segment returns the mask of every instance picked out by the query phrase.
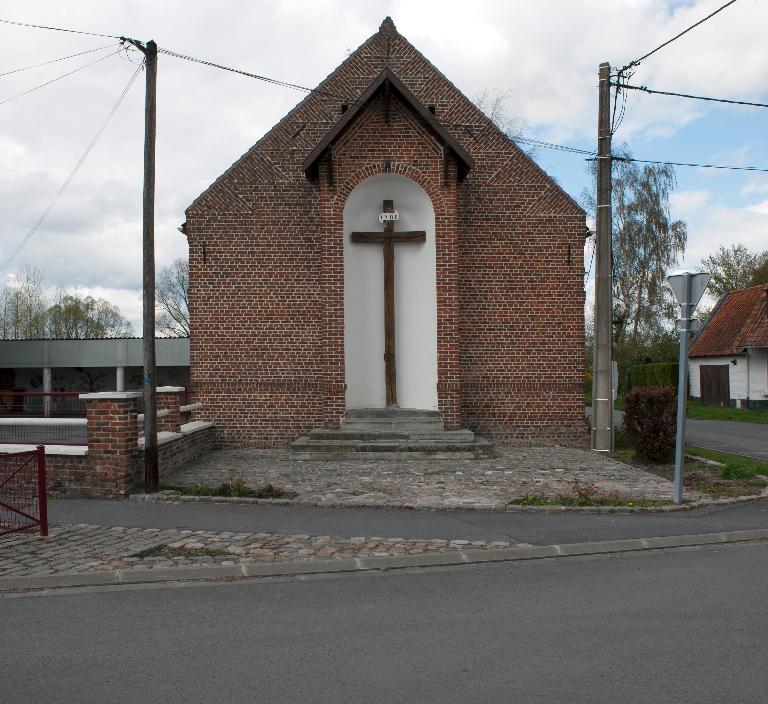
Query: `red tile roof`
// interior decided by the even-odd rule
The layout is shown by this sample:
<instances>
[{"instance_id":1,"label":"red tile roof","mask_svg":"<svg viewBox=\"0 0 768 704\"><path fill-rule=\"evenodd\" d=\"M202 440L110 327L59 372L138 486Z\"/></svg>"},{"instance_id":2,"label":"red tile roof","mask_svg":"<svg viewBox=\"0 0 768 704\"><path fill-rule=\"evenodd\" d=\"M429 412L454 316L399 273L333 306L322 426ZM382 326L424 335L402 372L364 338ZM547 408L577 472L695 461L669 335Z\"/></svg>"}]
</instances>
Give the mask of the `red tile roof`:
<instances>
[{"instance_id":1,"label":"red tile roof","mask_svg":"<svg viewBox=\"0 0 768 704\"><path fill-rule=\"evenodd\" d=\"M768 347L768 287L762 284L757 286L730 292L720 299L709 321L697 338L689 353L689 357L724 356L742 352L747 347Z\"/></svg>"}]
</instances>

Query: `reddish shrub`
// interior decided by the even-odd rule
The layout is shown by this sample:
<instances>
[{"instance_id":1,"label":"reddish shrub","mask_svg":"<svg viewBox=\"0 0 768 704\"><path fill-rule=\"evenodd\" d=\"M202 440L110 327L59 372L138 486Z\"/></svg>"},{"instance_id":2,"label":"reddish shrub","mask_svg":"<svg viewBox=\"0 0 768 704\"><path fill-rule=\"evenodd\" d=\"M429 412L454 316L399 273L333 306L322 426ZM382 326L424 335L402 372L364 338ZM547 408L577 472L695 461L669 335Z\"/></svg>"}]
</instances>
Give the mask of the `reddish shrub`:
<instances>
[{"instance_id":1,"label":"reddish shrub","mask_svg":"<svg viewBox=\"0 0 768 704\"><path fill-rule=\"evenodd\" d=\"M660 463L670 462L674 457L676 430L676 394L674 388L669 387L637 387L627 394L624 400L624 428L638 456L649 461Z\"/></svg>"}]
</instances>

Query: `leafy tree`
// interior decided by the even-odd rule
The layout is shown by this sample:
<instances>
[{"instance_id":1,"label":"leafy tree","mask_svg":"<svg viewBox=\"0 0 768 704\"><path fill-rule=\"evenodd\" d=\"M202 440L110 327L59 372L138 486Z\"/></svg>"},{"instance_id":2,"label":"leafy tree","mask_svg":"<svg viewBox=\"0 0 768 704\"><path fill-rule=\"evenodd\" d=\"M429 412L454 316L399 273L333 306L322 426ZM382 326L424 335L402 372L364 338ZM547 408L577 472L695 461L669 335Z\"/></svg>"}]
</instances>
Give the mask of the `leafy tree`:
<instances>
[{"instance_id":1,"label":"leafy tree","mask_svg":"<svg viewBox=\"0 0 768 704\"><path fill-rule=\"evenodd\" d=\"M162 268L158 274L156 285L156 301L158 313L156 317L156 329L161 334L174 336L189 336L189 316L188 301L189 267L187 259L179 258L170 265Z\"/></svg>"},{"instance_id":2,"label":"leafy tree","mask_svg":"<svg viewBox=\"0 0 768 704\"><path fill-rule=\"evenodd\" d=\"M118 307L103 299L98 299L88 295L84 296L75 289L69 290L59 289L55 303L47 310L47 326L49 337L57 339L78 339L119 337L133 334L132 324L122 316Z\"/></svg>"},{"instance_id":3,"label":"leafy tree","mask_svg":"<svg viewBox=\"0 0 768 704\"><path fill-rule=\"evenodd\" d=\"M749 286L754 286L764 284L768 284L768 252L763 252L763 262L753 271Z\"/></svg>"},{"instance_id":4,"label":"leafy tree","mask_svg":"<svg viewBox=\"0 0 768 704\"><path fill-rule=\"evenodd\" d=\"M721 245L714 253L703 259L699 270L709 272L711 277L708 287L709 291L714 297L719 298L728 292L764 282L768 282L768 250L761 253L751 251L744 245L740 243L726 247Z\"/></svg>"},{"instance_id":5,"label":"leafy tree","mask_svg":"<svg viewBox=\"0 0 768 704\"><path fill-rule=\"evenodd\" d=\"M614 151L617 157L612 166L613 185L612 194L613 228L612 237L614 296L614 355L621 372L638 359L666 362L670 324L675 316L674 301L666 281L667 272L684 252L687 241L687 226L684 221L672 219L669 207L669 196L676 186L676 177L673 167L666 165L640 164L630 161L631 154L625 147ZM582 203L587 211L595 215L596 203L593 191L582 194ZM591 172L596 175L594 161Z\"/></svg>"},{"instance_id":6,"label":"leafy tree","mask_svg":"<svg viewBox=\"0 0 768 704\"><path fill-rule=\"evenodd\" d=\"M83 295L75 289L67 290L60 287L52 302L46 288L43 273L38 269L27 266L21 274L10 277L0 291L0 331L3 339L19 339L56 338L71 339L113 337L133 334L131 325L121 314L119 308L105 300Z\"/></svg>"}]
</instances>

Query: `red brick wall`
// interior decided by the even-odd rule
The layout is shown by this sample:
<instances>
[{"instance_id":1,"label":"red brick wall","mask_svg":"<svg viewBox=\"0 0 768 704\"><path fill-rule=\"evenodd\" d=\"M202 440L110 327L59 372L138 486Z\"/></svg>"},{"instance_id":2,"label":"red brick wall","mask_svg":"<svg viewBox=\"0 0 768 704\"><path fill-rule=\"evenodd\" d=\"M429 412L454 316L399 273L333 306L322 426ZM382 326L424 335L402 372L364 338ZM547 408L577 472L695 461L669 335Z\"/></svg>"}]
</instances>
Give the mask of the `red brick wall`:
<instances>
[{"instance_id":1,"label":"red brick wall","mask_svg":"<svg viewBox=\"0 0 768 704\"><path fill-rule=\"evenodd\" d=\"M344 302L342 220L344 202L353 188L368 177L388 170L416 180L432 198L436 219L438 322L438 404L447 427L469 426L503 442L584 444L586 437L583 415L583 213L556 185L399 34L386 27L360 47L321 86L324 92L310 95L207 190L186 212L190 256L191 382L193 398L204 402L203 416L215 422L219 444L267 447L286 444L318 425L337 425L344 414ZM457 165L426 123L395 97L390 101L388 125L381 96L359 113L320 163L316 177L306 178L300 163L342 114L343 96L357 97L386 65L390 67L425 105L434 105L436 116L475 159L475 167L463 181L458 178Z\"/></svg>"}]
</instances>

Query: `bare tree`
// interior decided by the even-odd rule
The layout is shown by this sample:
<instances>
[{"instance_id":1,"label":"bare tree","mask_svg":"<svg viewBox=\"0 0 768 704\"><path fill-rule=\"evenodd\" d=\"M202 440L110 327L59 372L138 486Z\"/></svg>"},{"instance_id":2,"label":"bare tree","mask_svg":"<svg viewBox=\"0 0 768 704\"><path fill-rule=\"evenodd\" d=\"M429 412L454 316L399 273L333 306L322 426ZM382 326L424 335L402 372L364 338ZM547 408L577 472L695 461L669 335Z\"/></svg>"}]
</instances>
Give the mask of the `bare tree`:
<instances>
[{"instance_id":1,"label":"bare tree","mask_svg":"<svg viewBox=\"0 0 768 704\"><path fill-rule=\"evenodd\" d=\"M473 97L474 104L491 119L494 124L505 134L512 139L521 136L527 125L522 119L510 116L509 101L513 93L509 90L491 89L487 87L476 93Z\"/></svg>"},{"instance_id":2,"label":"bare tree","mask_svg":"<svg viewBox=\"0 0 768 704\"><path fill-rule=\"evenodd\" d=\"M170 265L162 268L158 273L156 285L156 301L157 305L156 328L159 333L168 336L189 336L189 314L188 301L189 267L187 259L179 258Z\"/></svg>"},{"instance_id":3,"label":"bare tree","mask_svg":"<svg viewBox=\"0 0 768 704\"><path fill-rule=\"evenodd\" d=\"M9 278L0 292L0 312L2 316L2 339L29 339L42 338L46 336L45 323L48 303L45 295L44 277L41 271L34 267L26 266L22 272Z\"/></svg>"}]
</instances>

